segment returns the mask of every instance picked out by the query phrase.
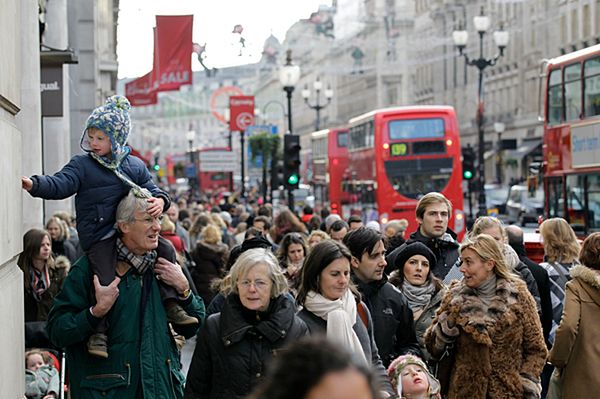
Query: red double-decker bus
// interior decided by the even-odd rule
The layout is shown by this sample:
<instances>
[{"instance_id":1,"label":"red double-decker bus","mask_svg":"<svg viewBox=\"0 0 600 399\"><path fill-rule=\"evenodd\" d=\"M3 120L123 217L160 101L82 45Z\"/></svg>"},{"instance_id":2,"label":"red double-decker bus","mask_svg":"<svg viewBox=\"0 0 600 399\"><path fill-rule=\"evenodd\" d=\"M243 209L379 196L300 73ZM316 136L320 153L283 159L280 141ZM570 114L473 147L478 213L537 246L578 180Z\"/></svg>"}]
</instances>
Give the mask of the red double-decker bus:
<instances>
[{"instance_id":1,"label":"red double-decker bus","mask_svg":"<svg viewBox=\"0 0 600 399\"><path fill-rule=\"evenodd\" d=\"M409 223L409 230L415 230L417 225L415 214L416 206L420 197L429 192L440 192L451 201L453 208L449 226L462 238L465 228L463 201L461 154L458 125L454 109L448 106L411 106L376 110L351 119L349 123L348 157L349 157L348 180L343 181L344 190L350 192L350 204L354 211L359 209L365 221L377 219L381 224L393 219L406 219Z\"/></svg>"},{"instance_id":2,"label":"red double-decker bus","mask_svg":"<svg viewBox=\"0 0 600 399\"><path fill-rule=\"evenodd\" d=\"M546 61L545 107L543 149L543 181L545 193L545 213L547 217L564 217L581 237L595 231L600 231L600 44Z\"/></svg>"},{"instance_id":3,"label":"red double-decker bus","mask_svg":"<svg viewBox=\"0 0 600 399\"><path fill-rule=\"evenodd\" d=\"M342 209L349 204L349 193L342 190L342 182L346 176L348 164L348 128L333 128L312 132L311 137L313 172L312 183L315 196L315 203L329 207L332 212L344 217L349 215Z\"/></svg>"}]
</instances>

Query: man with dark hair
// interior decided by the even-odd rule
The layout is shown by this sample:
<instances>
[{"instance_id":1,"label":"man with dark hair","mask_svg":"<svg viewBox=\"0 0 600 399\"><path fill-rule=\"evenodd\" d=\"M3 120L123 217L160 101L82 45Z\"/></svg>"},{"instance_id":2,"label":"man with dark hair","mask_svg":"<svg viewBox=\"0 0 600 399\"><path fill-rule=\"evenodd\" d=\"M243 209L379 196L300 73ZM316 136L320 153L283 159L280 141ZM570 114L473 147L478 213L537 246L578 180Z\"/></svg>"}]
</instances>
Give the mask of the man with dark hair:
<instances>
[{"instance_id":1,"label":"man with dark hair","mask_svg":"<svg viewBox=\"0 0 600 399\"><path fill-rule=\"evenodd\" d=\"M348 218L347 222L349 226L349 231L352 231L357 229L361 227L363 227L363 222L362 218L358 215L352 215Z\"/></svg>"},{"instance_id":2,"label":"man with dark hair","mask_svg":"<svg viewBox=\"0 0 600 399\"><path fill-rule=\"evenodd\" d=\"M552 324L552 307L550 289L550 282L548 274L545 269L527 257L524 244L524 237L523 230L519 227L515 225L511 225L504 228L507 235L509 244L515 251L521 260L530 270L537 284L541 305L541 320L544 338L548 344L548 340Z\"/></svg>"},{"instance_id":3,"label":"man with dark hair","mask_svg":"<svg viewBox=\"0 0 600 399\"><path fill-rule=\"evenodd\" d=\"M419 200L416 210L416 219L418 223L418 227L416 231L412 233L404 245L401 245L391 252L386 259L388 266L386 270L387 275L391 273L395 264L395 259L397 255L404 247L404 246L416 241L423 242L435 255L437 260L436 264L431 266L431 270L435 276L443 280L453 266L459 259L459 245L456 240L456 234L447 227L452 210L452 206L449 200L443 194L436 192L430 192L425 195Z\"/></svg>"},{"instance_id":4,"label":"man with dark hair","mask_svg":"<svg viewBox=\"0 0 600 399\"><path fill-rule=\"evenodd\" d=\"M357 285L372 316L374 325L375 339L382 361L386 367L398 356L410 353L422 356L415 332L413 314L404 295L389 282L384 270L386 265L384 244L382 234L372 229L362 227L348 233L344 238L343 242L348 248L352 255L351 264L353 280Z\"/></svg>"},{"instance_id":5,"label":"man with dark hair","mask_svg":"<svg viewBox=\"0 0 600 399\"><path fill-rule=\"evenodd\" d=\"M332 239L341 243L348 232L348 225L345 221L341 220L335 220L331 225L328 231L328 233Z\"/></svg>"}]
</instances>

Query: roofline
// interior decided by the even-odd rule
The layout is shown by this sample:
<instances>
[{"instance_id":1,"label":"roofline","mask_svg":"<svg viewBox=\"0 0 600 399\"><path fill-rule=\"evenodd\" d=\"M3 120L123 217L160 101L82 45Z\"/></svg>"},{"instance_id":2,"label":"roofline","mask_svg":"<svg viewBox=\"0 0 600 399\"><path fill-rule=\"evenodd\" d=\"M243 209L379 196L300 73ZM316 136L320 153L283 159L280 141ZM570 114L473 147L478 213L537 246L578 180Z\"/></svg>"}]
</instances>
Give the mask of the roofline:
<instances>
[{"instance_id":1,"label":"roofline","mask_svg":"<svg viewBox=\"0 0 600 399\"><path fill-rule=\"evenodd\" d=\"M554 58L548 60L548 66L551 66L559 64L567 63L575 60L581 57L584 57L595 53L600 54L600 43L592 46L579 50Z\"/></svg>"},{"instance_id":2,"label":"roofline","mask_svg":"<svg viewBox=\"0 0 600 399\"><path fill-rule=\"evenodd\" d=\"M393 107L385 108L374 110L358 116L354 117L349 120L349 124L352 124L360 120L372 117L374 115L377 113L388 112L398 112L407 113L419 111L421 112L444 111L454 111L454 108L452 106L442 105L417 105L413 106L409 106Z\"/></svg>"}]
</instances>

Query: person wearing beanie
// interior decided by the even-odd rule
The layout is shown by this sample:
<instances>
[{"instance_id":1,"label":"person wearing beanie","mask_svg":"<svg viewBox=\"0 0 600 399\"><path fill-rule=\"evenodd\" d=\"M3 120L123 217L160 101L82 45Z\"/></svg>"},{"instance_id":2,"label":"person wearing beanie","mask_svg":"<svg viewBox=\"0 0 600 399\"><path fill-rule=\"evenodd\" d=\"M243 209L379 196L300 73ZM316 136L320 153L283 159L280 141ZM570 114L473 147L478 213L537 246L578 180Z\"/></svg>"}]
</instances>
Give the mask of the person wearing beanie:
<instances>
[{"instance_id":1,"label":"person wearing beanie","mask_svg":"<svg viewBox=\"0 0 600 399\"><path fill-rule=\"evenodd\" d=\"M411 354L400 356L393 361L388 368L388 375L397 394L399 399L441 399L440 388L440 383L429 371L424 361L417 357Z\"/></svg>"},{"instance_id":2,"label":"person wearing beanie","mask_svg":"<svg viewBox=\"0 0 600 399\"><path fill-rule=\"evenodd\" d=\"M46 199L65 199L75 194L75 201L77 220L77 230L81 246L88 258L94 275L98 277L101 286L108 286L115 278L115 268L118 260L116 220L117 204L132 191L137 197L146 198L147 217L139 222L151 227L171 204L168 194L157 187L142 160L130 154L131 150L126 144L131 130L130 112L131 106L126 97L117 95L108 98L105 104L95 109L88 118L79 144L86 154L74 156L67 165L53 175L37 175L22 178L22 187L34 197ZM172 288L161 282L161 296L168 305L169 321L176 325L198 324L198 319L187 316L177 302L177 292ZM108 328L105 322L99 322L96 332L92 334L88 342L89 353L104 358L108 357L106 332ZM166 239L160 238L154 256L163 257L172 263L176 262L175 249ZM96 304L93 294L90 305Z\"/></svg>"},{"instance_id":3,"label":"person wearing beanie","mask_svg":"<svg viewBox=\"0 0 600 399\"><path fill-rule=\"evenodd\" d=\"M400 290L406 297L413 315L415 331L424 359L429 362L431 358L424 345L424 334L431 324L436 313L447 290L441 281L432 274L430 266L436 264L436 258L432 251L423 243L416 241L403 247L397 255L395 269L390 276L390 283Z\"/></svg>"}]
</instances>

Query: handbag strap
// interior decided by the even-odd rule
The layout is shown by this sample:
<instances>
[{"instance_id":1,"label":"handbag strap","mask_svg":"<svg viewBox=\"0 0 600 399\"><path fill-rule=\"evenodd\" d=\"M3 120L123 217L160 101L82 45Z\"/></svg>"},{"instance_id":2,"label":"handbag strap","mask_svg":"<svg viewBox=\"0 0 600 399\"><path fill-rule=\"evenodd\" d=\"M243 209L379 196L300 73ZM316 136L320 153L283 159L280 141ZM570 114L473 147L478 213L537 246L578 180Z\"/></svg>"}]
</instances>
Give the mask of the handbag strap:
<instances>
[{"instance_id":1,"label":"handbag strap","mask_svg":"<svg viewBox=\"0 0 600 399\"><path fill-rule=\"evenodd\" d=\"M368 318L366 311L364 307L365 305L361 302L360 301L357 305L357 310L360 318L367 329L368 331L369 327Z\"/></svg>"}]
</instances>

